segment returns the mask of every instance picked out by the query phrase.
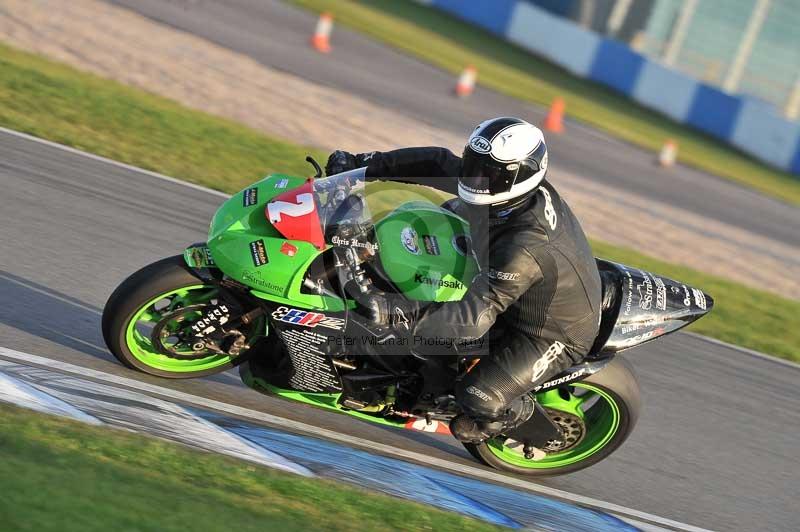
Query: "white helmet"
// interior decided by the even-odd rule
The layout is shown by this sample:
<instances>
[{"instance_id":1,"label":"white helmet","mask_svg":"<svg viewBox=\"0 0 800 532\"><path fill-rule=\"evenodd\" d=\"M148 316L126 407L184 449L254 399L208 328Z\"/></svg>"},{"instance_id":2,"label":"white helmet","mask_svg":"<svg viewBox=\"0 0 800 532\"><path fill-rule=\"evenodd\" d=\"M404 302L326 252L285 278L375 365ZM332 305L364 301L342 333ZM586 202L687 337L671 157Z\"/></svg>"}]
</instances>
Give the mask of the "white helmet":
<instances>
[{"instance_id":1,"label":"white helmet","mask_svg":"<svg viewBox=\"0 0 800 532\"><path fill-rule=\"evenodd\" d=\"M535 194L546 173L548 161L548 154L542 131L534 125L518 118L503 117L486 120L476 127L465 146L462 158L462 168L459 180L458 192L461 199L468 204L489 206L494 211L510 209L520 204Z\"/></svg>"}]
</instances>

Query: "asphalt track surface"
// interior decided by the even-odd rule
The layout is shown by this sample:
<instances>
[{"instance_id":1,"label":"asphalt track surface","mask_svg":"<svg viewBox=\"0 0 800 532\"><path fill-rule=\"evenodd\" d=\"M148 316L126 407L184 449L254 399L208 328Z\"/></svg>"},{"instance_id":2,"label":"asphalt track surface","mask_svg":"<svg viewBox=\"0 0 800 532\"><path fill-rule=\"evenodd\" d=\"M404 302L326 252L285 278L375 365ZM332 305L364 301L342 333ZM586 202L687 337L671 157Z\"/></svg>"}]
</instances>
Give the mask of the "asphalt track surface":
<instances>
[{"instance_id":1,"label":"asphalt track surface","mask_svg":"<svg viewBox=\"0 0 800 532\"><path fill-rule=\"evenodd\" d=\"M106 0L157 21L196 35L229 49L249 56L263 64L321 84L343 90L426 123L467 137L476 124L489 117L509 115L523 117L535 123L543 122L544 109L479 87L468 100L452 98L454 76L337 25L332 36L333 52L328 55L318 54L307 44L317 16L275 0ZM666 203L793 246L800 246L800 210L720 178L682 166L666 171L655 166L653 154L607 136L588 127L568 122L566 135L548 135L548 146L551 152L551 179L556 180L560 169L640 195L654 202ZM619 212L621 223L626 223L626 212Z\"/></svg>"},{"instance_id":2,"label":"asphalt track surface","mask_svg":"<svg viewBox=\"0 0 800 532\"><path fill-rule=\"evenodd\" d=\"M233 373L191 381L169 381L138 374L119 365L104 347L100 331L100 312L109 294L120 281L138 268L166 256L180 253L186 244L204 240L209 219L224 198L220 195L0 132L0 346L48 357L299 421L333 431L462 464L477 465L453 439L389 428L263 396L242 386ZM570 476L545 480L541 484L702 527L729 530L797 530L800 526L794 498L800 469L796 440L800 419L800 398L796 390L800 369L684 334L676 334L630 352L627 356L637 371L643 391L644 408L638 426L628 442L610 458L592 468Z\"/></svg>"}]
</instances>

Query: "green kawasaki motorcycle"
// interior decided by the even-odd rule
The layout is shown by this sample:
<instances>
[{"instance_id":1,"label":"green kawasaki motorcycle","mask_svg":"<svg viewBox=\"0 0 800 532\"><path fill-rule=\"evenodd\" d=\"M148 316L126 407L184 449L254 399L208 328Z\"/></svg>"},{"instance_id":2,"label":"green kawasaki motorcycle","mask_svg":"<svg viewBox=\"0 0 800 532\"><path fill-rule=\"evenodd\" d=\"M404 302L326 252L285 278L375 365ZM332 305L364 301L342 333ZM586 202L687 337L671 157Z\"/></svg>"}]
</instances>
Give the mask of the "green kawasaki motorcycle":
<instances>
[{"instance_id":1,"label":"green kawasaki motorcycle","mask_svg":"<svg viewBox=\"0 0 800 532\"><path fill-rule=\"evenodd\" d=\"M226 200L212 219L207 242L190 246L182 254L148 265L125 280L110 297L103 312L102 329L108 348L125 366L168 379L202 377L238 366L243 381L255 390L399 428L448 433L448 421L459 413L453 394L453 383L485 352L489 340L435 343L423 338L408 339L371 324L352 311L358 297L368 297L371 290L400 293L419 302L456 301L464 295L479 268L472 252L467 222L439 205L442 197L427 187L365 181L363 169L322 178L317 164L316 180L273 174ZM603 281L603 310L600 333L589 358L535 389L536 414L520 427L479 444L464 444L476 459L498 469L538 476L570 473L597 463L618 448L632 431L640 411L639 386L627 362L614 356L623 350L677 330L707 313L714 301L699 289L634 268L598 259Z\"/></svg>"}]
</instances>

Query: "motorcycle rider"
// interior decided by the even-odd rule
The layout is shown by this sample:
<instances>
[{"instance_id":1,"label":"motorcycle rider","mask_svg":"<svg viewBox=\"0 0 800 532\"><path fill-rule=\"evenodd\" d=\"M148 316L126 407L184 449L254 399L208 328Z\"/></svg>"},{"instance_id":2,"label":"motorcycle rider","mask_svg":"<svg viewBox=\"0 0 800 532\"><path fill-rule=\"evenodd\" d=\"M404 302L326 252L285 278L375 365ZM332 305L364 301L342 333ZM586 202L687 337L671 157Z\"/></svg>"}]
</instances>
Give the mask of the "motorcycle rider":
<instances>
[{"instance_id":1,"label":"motorcycle rider","mask_svg":"<svg viewBox=\"0 0 800 532\"><path fill-rule=\"evenodd\" d=\"M484 121L473 130L460 158L447 149L430 147L358 154L337 151L330 155L325 169L328 175L366 166L366 177L415 182L458 193L458 198L444 205L470 222L473 246L481 268L461 301L433 303L422 310L401 296L381 293L372 295L360 310L376 323L386 326L398 326L401 321L414 335L425 338L477 339L492 329L494 341L489 344L489 357L484 357L455 384L456 400L464 413L451 420L451 431L460 441L479 442L524 423L535 411L529 391L586 357L598 333L601 310L601 279L587 240L571 209L546 179L548 153L541 130L518 118L501 117Z\"/></svg>"}]
</instances>

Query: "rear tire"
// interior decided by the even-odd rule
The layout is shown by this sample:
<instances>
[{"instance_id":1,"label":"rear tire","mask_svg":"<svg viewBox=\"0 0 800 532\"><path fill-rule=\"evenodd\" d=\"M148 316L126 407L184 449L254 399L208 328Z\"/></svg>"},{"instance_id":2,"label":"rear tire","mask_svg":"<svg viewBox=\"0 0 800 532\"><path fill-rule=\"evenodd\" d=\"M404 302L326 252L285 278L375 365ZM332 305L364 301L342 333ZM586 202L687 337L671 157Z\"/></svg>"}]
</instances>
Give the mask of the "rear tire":
<instances>
[{"instance_id":1,"label":"rear tire","mask_svg":"<svg viewBox=\"0 0 800 532\"><path fill-rule=\"evenodd\" d=\"M194 274L179 254L148 265L124 280L110 296L104 308L102 319L102 332L108 348L120 362L126 366L155 376L178 379L200 377L222 372L246 360L248 352L235 357L217 354L196 360L181 360L161 354L155 350L146 335L135 331L136 324L131 323L135 318L140 317L147 307L153 308L161 295L166 300L170 294L198 292L204 290L211 292L214 288Z\"/></svg>"},{"instance_id":2,"label":"rear tire","mask_svg":"<svg viewBox=\"0 0 800 532\"><path fill-rule=\"evenodd\" d=\"M577 445L575 450L556 453L540 461L529 460L511 453L497 438L478 444L463 444L471 455L483 463L497 469L530 476L542 477L569 474L593 465L606 458L622 445L632 431L638 419L641 406L639 386L630 364L622 358L617 357L599 372L573 385L566 387L572 390L584 389L600 398L594 404L609 409L609 414L597 416L598 423L608 423L609 427L606 433L599 433L594 436L598 438L595 448L587 447L582 453ZM587 422L585 429L587 438L592 428ZM598 402L605 401L604 406Z\"/></svg>"}]
</instances>

